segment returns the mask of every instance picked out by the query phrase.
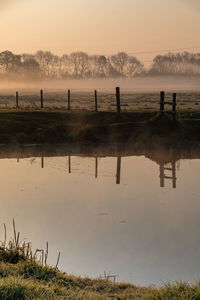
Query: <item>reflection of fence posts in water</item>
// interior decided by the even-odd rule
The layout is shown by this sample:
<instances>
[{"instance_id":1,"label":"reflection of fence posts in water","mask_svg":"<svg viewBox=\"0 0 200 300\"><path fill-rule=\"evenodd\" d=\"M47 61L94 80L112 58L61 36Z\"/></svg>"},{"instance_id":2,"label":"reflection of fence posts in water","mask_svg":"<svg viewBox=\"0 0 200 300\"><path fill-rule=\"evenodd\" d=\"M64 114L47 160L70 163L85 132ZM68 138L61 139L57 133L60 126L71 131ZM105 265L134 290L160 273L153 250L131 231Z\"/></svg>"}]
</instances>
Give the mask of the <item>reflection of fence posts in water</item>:
<instances>
[{"instance_id":1,"label":"reflection of fence posts in water","mask_svg":"<svg viewBox=\"0 0 200 300\"><path fill-rule=\"evenodd\" d=\"M68 166L69 174L71 174L71 156L69 156L68 159Z\"/></svg>"},{"instance_id":2,"label":"reflection of fence posts in water","mask_svg":"<svg viewBox=\"0 0 200 300\"><path fill-rule=\"evenodd\" d=\"M176 179L177 181L176 174L176 162L174 161L172 162L171 163L172 167L171 168L167 167L165 167L164 163L161 163L160 166L160 187L164 187L164 185L165 179L169 179L172 180L172 184L174 189L176 188ZM169 171L172 172L172 176L169 176L165 175L165 171Z\"/></svg>"},{"instance_id":3,"label":"reflection of fence posts in water","mask_svg":"<svg viewBox=\"0 0 200 300\"><path fill-rule=\"evenodd\" d=\"M117 157L117 167L116 180L116 184L120 184L121 172L121 157Z\"/></svg>"},{"instance_id":4,"label":"reflection of fence posts in water","mask_svg":"<svg viewBox=\"0 0 200 300\"><path fill-rule=\"evenodd\" d=\"M160 164L160 187L164 187L164 176L165 178L164 169L164 164Z\"/></svg>"},{"instance_id":5,"label":"reflection of fence posts in water","mask_svg":"<svg viewBox=\"0 0 200 300\"><path fill-rule=\"evenodd\" d=\"M177 181L176 174L176 163L174 162L172 162L172 176L173 180L172 178L173 182L173 187L175 190L176 186L176 179Z\"/></svg>"},{"instance_id":6,"label":"reflection of fence posts in water","mask_svg":"<svg viewBox=\"0 0 200 300\"><path fill-rule=\"evenodd\" d=\"M121 166L122 158L123 157L119 156L114 158L118 159L117 160L116 173L114 176L113 173L108 175L100 174L100 176L116 177L116 183L118 186L121 182ZM96 180L99 176L99 157L97 156L92 158L94 163L94 172L90 173L92 172L87 173L87 171L85 172L81 172L81 174L91 175L95 176ZM38 157L40 160L39 164L43 170L46 167L57 168L51 165L51 162L49 165L48 158L45 165L45 157L41 154L42 155ZM69 155L66 157L65 155L65 159L68 158L68 164L67 162L68 168L68 173L71 174L72 172L72 157L73 156ZM76 166L73 172L73 173L77 174L77 173L79 174L80 169L77 169ZM58 169L60 170L66 171L66 163L65 161L65 166L63 169L61 168ZM20 160L19 156L18 158L17 156L17 162L21 161ZM76 165L76 159L75 161L75 167ZM36 163L38 162L32 161Z\"/></svg>"},{"instance_id":7,"label":"reflection of fence posts in water","mask_svg":"<svg viewBox=\"0 0 200 300\"><path fill-rule=\"evenodd\" d=\"M95 178L98 178L98 157L96 157L95 160Z\"/></svg>"},{"instance_id":8,"label":"reflection of fence posts in water","mask_svg":"<svg viewBox=\"0 0 200 300\"><path fill-rule=\"evenodd\" d=\"M43 170L44 166L44 158L45 157L41 156L41 167Z\"/></svg>"}]
</instances>

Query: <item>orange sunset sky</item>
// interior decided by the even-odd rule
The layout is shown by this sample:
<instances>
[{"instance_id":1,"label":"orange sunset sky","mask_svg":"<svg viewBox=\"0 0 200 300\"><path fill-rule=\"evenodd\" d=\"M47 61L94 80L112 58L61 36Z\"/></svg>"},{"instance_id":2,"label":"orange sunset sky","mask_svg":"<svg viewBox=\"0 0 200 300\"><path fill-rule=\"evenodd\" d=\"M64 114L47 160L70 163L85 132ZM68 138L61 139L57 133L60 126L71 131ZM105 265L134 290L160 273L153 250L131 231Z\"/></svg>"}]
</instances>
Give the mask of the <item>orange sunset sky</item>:
<instances>
[{"instance_id":1,"label":"orange sunset sky","mask_svg":"<svg viewBox=\"0 0 200 300\"><path fill-rule=\"evenodd\" d=\"M39 50L49 50L58 55L75 51L84 51L90 54L103 54L107 55L122 51L135 55L145 63L148 64L156 54L166 52L169 50L187 50L192 52L196 52L200 51L200 1L192 0L0 0L0 20L1 36L0 51L6 50L10 50L16 53L33 53Z\"/></svg>"}]
</instances>

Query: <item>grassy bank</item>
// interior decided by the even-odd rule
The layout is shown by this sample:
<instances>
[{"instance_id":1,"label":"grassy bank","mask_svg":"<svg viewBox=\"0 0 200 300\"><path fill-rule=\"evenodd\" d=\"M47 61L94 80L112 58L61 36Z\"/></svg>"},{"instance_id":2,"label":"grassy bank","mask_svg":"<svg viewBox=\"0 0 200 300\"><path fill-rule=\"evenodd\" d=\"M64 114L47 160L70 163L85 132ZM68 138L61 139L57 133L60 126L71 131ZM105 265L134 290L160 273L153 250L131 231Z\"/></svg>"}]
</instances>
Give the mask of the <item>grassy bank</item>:
<instances>
[{"instance_id":1,"label":"grassy bank","mask_svg":"<svg viewBox=\"0 0 200 300\"><path fill-rule=\"evenodd\" d=\"M166 299L195 300L200 299L200 283L193 286L185 283L168 284L160 288L152 287L154 286L146 287L137 286L127 283L116 283L110 280L109 276L105 275L97 279L92 279L85 277L80 277L69 275L58 270L59 258L55 267L51 267L47 265L48 255L48 243L45 251L41 249L33 250L31 243L26 242L20 243L20 234L16 232L14 219L13 221L14 237L6 243L6 226L4 225L5 232L4 241L0 243L0 300L59 299L89 300L112 299L120 300L121 299L156 299L154 300Z\"/></svg>"},{"instance_id":2,"label":"grassy bank","mask_svg":"<svg viewBox=\"0 0 200 300\"><path fill-rule=\"evenodd\" d=\"M178 113L177 120L173 121L172 117L169 113L161 117L157 112L151 111L124 112L119 117L116 113L108 112L80 112L48 111L26 111L16 110L10 111L2 110L0 113L0 138L1 144L7 143L16 144L28 144L32 143L49 144L73 142L99 143L106 142L131 142L143 144L175 144L179 142L188 143L198 143L200 140L200 111L183 111Z\"/></svg>"},{"instance_id":3,"label":"grassy bank","mask_svg":"<svg viewBox=\"0 0 200 300\"><path fill-rule=\"evenodd\" d=\"M93 279L76 277L65 274L53 268L39 264L35 262L25 261L21 261L16 264L10 264L2 261L0 264L0 299L4 300L41 299L63 299L86 300L114 299L118 300L123 299L144 299L169 300L167 299L193 300L200 299L200 283L193 286L186 283L178 283L174 285L166 285L159 289L154 287L140 287L125 283L114 283L106 279Z\"/></svg>"}]
</instances>

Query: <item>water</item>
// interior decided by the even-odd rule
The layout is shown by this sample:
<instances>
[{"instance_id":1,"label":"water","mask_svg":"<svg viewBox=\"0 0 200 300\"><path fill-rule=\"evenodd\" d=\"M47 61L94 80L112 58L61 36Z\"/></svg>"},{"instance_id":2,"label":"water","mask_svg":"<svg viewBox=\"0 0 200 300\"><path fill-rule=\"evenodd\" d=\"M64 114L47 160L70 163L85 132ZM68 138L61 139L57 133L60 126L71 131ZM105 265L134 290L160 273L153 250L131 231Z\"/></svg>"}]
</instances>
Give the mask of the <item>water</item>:
<instances>
[{"instance_id":1,"label":"water","mask_svg":"<svg viewBox=\"0 0 200 300\"><path fill-rule=\"evenodd\" d=\"M0 235L3 239L3 222L7 224L9 235L11 235L12 223L12 218L15 218L16 225L22 236L32 241L35 248L44 248L47 240L50 244L49 263L55 266L59 250L61 253L60 268L68 273L85 276L96 277L105 274L118 275L117 280L122 281L127 281L142 285L156 284L160 285L164 282L179 280L193 282L200 279L200 188L199 184L200 160L197 155L172 155L163 163L162 155L152 154L149 159L143 155L139 156L115 157L59 156L59 151L56 157L33 157L24 155L19 160L19 154L5 156L0 161L0 199L1 203L0 220L1 224ZM163 176L170 177L163 180Z\"/></svg>"}]
</instances>

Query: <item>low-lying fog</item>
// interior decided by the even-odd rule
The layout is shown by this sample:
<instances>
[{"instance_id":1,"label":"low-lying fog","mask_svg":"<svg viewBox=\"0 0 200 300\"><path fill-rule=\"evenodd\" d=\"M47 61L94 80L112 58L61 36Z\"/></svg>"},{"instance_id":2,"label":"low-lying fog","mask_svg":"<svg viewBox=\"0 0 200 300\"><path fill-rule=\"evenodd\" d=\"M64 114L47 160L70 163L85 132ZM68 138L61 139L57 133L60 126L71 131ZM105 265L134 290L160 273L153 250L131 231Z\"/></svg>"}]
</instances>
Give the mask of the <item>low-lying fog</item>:
<instances>
[{"instance_id":1,"label":"low-lying fog","mask_svg":"<svg viewBox=\"0 0 200 300\"><path fill-rule=\"evenodd\" d=\"M156 92L161 90L170 91L200 91L200 77L184 76L182 77L172 76L148 77L137 77L133 79L114 78L112 79L102 79L68 80L70 79L62 80L52 80L24 81L9 81L5 80L0 82L0 91L3 92L14 90L31 90L42 89L55 91L56 90L74 89L75 90L90 90L95 89L104 90L113 89L117 86L119 86L123 89L132 90L136 92Z\"/></svg>"}]
</instances>

